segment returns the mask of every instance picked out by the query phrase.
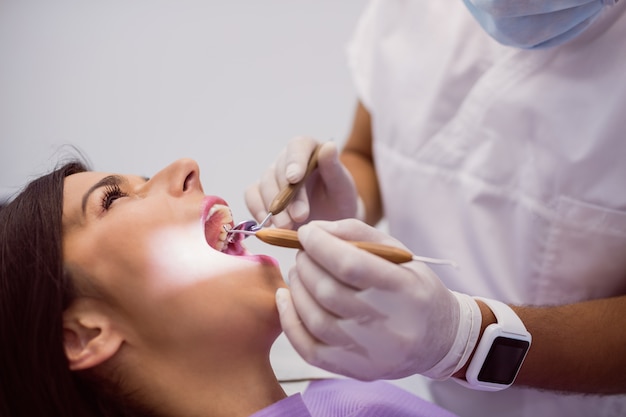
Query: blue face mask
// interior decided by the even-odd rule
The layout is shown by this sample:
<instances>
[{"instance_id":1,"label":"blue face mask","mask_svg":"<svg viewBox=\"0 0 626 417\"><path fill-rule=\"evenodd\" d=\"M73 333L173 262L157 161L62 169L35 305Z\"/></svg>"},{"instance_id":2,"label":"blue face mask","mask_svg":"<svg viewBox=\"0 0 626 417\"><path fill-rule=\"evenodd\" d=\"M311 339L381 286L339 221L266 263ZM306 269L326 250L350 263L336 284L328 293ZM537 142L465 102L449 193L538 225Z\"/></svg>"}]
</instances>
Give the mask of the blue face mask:
<instances>
[{"instance_id":1,"label":"blue face mask","mask_svg":"<svg viewBox=\"0 0 626 417\"><path fill-rule=\"evenodd\" d=\"M488 34L502 44L527 49L545 48L561 44L575 37L587 29L590 24L598 15L603 7L607 5L613 5L620 0L463 0L470 11Z\"/></svg>"}]
</instances>

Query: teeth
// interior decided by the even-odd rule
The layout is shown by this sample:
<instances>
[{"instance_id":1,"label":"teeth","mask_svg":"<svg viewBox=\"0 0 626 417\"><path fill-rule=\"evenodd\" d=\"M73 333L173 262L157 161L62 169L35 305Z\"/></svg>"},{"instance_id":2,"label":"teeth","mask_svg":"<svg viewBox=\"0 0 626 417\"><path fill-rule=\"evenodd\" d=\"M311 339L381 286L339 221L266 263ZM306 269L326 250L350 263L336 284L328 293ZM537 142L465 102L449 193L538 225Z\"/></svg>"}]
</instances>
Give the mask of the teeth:
<instances>
[{"instance_id":1,"label":"teeth","mask_svg":"<svg viewBox=\"0 0 626 417\"><path fill-rule=\"evenodd\" d=\"M229 207L219 204L215 204L217 205L212 206L207 217L207 221L218 213L221 217L223 224L222 228L220 229L219 240L215 245L215 249L219 251L223 251L227 248L228 244L227 240L228 232L231 228L232 218L232 213Z\"/></svg>"},{"instance_id":2,"label":"teeth","mask_svg":"<svg viewBox=\"0 0 626 417\"><path fill-rule=\"evenodd\" d=\"M219 240L216 245L216 250L220 251L224 251L225 250L227 246L227 242L226 241L228 236L226 231L222 226L222 230L219 236Z\"/></svg>"},{"instance_id":3,"label":"teeth","mask_svg":"<svg viewBox=\"0 0 626 417\"><path fill-rule=\"evenodd\" d=\"M227 246L224 241L220 241L216 243L215 248L218 251L223 252L226 248Z\"/></svg>"}]
</instances>

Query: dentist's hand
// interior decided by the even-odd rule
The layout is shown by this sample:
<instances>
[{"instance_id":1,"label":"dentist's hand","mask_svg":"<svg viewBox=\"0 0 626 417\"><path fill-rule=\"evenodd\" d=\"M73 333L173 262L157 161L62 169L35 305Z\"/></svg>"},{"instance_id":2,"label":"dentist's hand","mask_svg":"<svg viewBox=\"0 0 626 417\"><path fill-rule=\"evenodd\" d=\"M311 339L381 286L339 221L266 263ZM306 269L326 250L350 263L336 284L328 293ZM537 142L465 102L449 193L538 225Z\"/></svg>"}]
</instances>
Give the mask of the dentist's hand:
<instances>
[{"instance_id":1,"label":"dentist's hand","mask_svg":"<svg viewBox=\"0 0 626 417\"><path fill-rule=\"evenodd\" d=\"M311 174L290 205L281 213L272 216L271 222L279 228L295 228L306 221L315 219L330 220L352 217L357 215L358 195L352 177L339 160L338 149L334 143L326 142L321 146L318 156L318 168ZM314 140L306 137L298 137L291 140L272 165L262 176L261 180L246 190L245 199L249 210L258 222L264 219L273 200L288 183L297 183L303 178L309 159L318 143Z\"/></svg>"},{"instance_id":2,"label":"dentist's hand","mask_svg":"<svg viewBox=\"0 0 626 417\"><path fill-rule=\"evenodd\" d=\"M481 322L480 311L475 301L468 296L449 291L425 264L418 262L396 265L352 246L344 240L372 241L402 247L400 243L381 232L356 220L351 219L335 222L314 222L299 229L299 238L305 250L298 253L296 263L289 273L290 290L282 289L277 292L277 304L284 332L298 353L308 362L329 371L364 380L399 378L417 373L440 379L449 377L464 365L476 344Z\"/></svg>"},{"instance_id":3,"label":"dentist's hand","mask_svg":"<svg viewBox=\"0 0 626 417\"><path fill-rule=\"evenodd\" d=\"M464 0L465 4L486 32L500 43L521 48L540 48L553 46L561 44L573 38L585 30L601 10L603 6L615 4L618 0Z\"/></svg>"}]
</instances>

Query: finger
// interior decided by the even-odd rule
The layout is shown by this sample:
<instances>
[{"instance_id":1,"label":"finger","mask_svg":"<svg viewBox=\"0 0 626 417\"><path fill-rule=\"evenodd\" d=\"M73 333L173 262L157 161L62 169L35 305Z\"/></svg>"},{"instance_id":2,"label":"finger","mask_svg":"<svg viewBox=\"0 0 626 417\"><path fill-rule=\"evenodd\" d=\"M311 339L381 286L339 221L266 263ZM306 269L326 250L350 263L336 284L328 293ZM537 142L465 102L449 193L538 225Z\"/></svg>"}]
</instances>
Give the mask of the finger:
<instances>
[{"instance_id":1,"label":"finger","mask_svg":"<svg viewBox=\"0 0 626 417\"><path fill-rule=\"evenodd\" d=\"M322 229L343 240L350 241L359 241L374 242L406 249L409 249L399 241L386 233L374 227L368 225L356 219L344 219L336 221L317 221L311 222L311 225Z\"/></svg>"},{"instance_id":2,"label":"finger","mask_svg":"<svg viewBox=\"0 0 626 417\"><path fill-rule=\"evenodd\" d=\"M285 288L279 288L276 293L276 302L280 321L283 331L290 342L299 355L309 363L316 357L316 351L321 347L321 343L312 336L304 326L297 313L289 290Z\"/></svg>"},{"instance_id":3,"label":"finger","mask_svg":"<svg viewBox=\"0 0 626 417\"><path fill-rule=\"evenodd\" d=\"M276 196L290 184L296 183L302 179L312 153L317 144L313 139L306 137L296 137L289 142L287 146L281 153L277 159L273 172L275 176L275 182L278 187L272 195L263 196L271 200L265 200L268 208ZM272 217L271 223L280 228L293 228L294 224L303 222L309 217L309 205L306 193L306 186L301 188L287 208L280 213L274 213Z\"/></svg>"},{"instance_id":4,"label":"finger","mask_svg":"<svg viewBox=\"0 0 626 417\"><path fill-rule=\"evenodd\" d=\"M302 284L296 271L292 268L289 274L289 281L291 298L297 314L308 333L322 343L327 345L346 346L352 344L352 340L345 334L337 324L338 317L323 308L317 302L309 293L304 285Z\"/></svg>"},{"instance_id":5,"label":"finger","mask_svg":"<svg viewBox=\"0 0 626 417\"><path fill-rule=\"evenodd\" d=\"M384 317L381 313L373 308L359 296L359 290L348 286L336 279L327 271L323 269L310 258L305 252L301 251L297 256L294 268L297 272L299 281L306 288L307 292L321 307L335 316L342 319L353 319L359 322L365 322Z\"/></svg>"},{"instance_id":6,"label":"finger","mask_svg":"<svg viewBox=\"0 0 626 417\"><path fill-rule=\"evenodd\" d=\"M315 141L310 138L304 137L299 137L294 139L288 144L287 151L287 156L285 159L285 177L292 185L304 180L304 176L309 160L317 145ZM298 191L289 205L285 210L293 222L298 223L303 223L309 218L310 210L310 205L308 197L308 187L314 182L315 172Z\"/></svg>"},{"instance_id":7,"label":"finger","mask_svg":"<svg viewBox=\"0 0 626 417\"><path fill-rule=\"evenodd\" d=\"M308 219L310 211L308 199L305 187L302 187L297 191L296 195L285 209L278 213L274 213L272 217L272 222L276 227L292 229L297 227L296 224L302 224Z\"/></svg>"},{"instance_id":8,"label":"finger","mask_svg":"<svg viewBox=\"0 0 626 417\"><path fill-rule=\"evenodd\" d=\"M290 204L287 208L289 215L295 222L299 223L303 223L309 218L310 212L310 206L307 187L309 187L312 181L307 181L307 184L300 188Z\"/></svg>"},{"instance_id":9,"label":"finger","mask_svg":"<svg viewBox=\"0 0 626 417\"><path fill-rule=\"evenodd\" d=\"M385 260L332 235L321 228L310 225L305 225L298 229L298 237L308 256L345 285L360 289L364 289L372 287L391 290L398 290L404 288L407 279L412 279L412 272L408 269Z\"/></svg>"},{"instance_id":10,"label":"finger","mask_svg":"<svg viewBox=\"0 0 626 417\"><path fill-rule=\"evenodd\" d=\"M261 180L261 186L259 190L263 204L263 212L254 215L258 222L265 218L274 199L279 194L281 187L279 183L280 176L276 174L279 169L274 165L264 173ZM279 214L274 214L271 218L270 223L282 228L291 228L293 223L291 218L288 213L283 212ZM286 180L283 178L282 182L286 184Z\"/></svg>"},{"instance_id":11,"label":"finger","mask_svg":"<svg viewBox=\"0 0 626 417\"><path fill-rule=\"evenodd\" d=\"M366 370L373 368L363 349L356 345L351 345L346 347L328 346L321 343L306 330L297 314L289 289L281 288L276 291L276 302L282 328L286 336L296 351L305 361L314 366L350 377L366 379L372 379Z\"/></svg>"},{"instance_id":12,"label":"finger","mask_svg":"<svg viewBox=\"0 0 626 417\"><path fill-rule=\"evenodd\" d=\"M288 143L284 160L284 167L281 167L280 175L283 175L290 183L294 184L300 181L304 176L310 158L318 143L313 138L302 136L300 136L293 139Z\"/></svg>"},{"instance_id":13,"label":"finger","mask_svg":"<svg viewBox=\"0 0 626 417\"><path fill-rule=\"evenodd\" d=\"M285 229L294 229L294 221L286 210L282 212L271 216L269 224L264 225L267 226L272 224L278 228Z\"/></svg>"}]
</instances>

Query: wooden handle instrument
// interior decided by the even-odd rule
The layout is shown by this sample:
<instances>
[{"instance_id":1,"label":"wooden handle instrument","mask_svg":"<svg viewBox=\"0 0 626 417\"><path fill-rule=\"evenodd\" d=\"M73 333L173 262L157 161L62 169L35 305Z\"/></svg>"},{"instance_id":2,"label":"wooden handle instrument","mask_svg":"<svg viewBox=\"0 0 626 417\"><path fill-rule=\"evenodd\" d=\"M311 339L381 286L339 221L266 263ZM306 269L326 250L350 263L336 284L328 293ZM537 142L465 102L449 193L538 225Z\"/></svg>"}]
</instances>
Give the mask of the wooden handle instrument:
<instances>
[{"instance_id":1,"label":"wooden handle instrument","mask_svg":"<svg viewBox=\"0 0 626 417\"><path fill-rule=\"evenodd\" d=\"M347 241L359 248L381 257L387 260L398 264L408 262L415 259L413 254L403 249L391 246L369 242L359 241ZM275 246L279 246L288 248L303 249L298 239L296 231L286 229L266 228L258 230L254 233L257 238L264 242Z\"/></svg>"}]
</instances>

